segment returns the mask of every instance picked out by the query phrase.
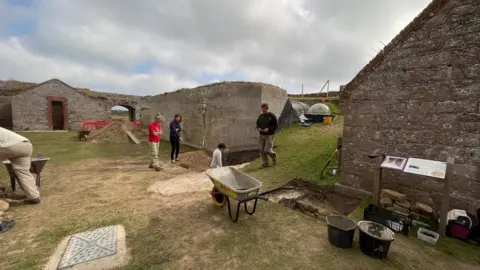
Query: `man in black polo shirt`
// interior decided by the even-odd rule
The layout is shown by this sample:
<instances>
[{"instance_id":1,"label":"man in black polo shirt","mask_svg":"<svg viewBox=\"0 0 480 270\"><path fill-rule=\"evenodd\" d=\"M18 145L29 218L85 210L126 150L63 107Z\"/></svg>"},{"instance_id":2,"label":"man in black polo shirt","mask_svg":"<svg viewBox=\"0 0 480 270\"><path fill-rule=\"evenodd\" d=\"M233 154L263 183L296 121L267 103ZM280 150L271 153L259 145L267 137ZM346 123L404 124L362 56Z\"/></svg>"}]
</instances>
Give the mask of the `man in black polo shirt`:
<instances>
[{"instance_id":1,"label":"man in black polo shirt","mask_svg":"<svg viewBox=\"0 0 480 270\"><path fill-rule=\"evenodd\" d=\"M270 156L272 160L272 164L276 166L277 159L276 161L277 155L273 150L274 139L275 133L278 127L278 123L277 118L273 113L269 111L269 107L267 103L263 103L261 106L261 110L262 112L259 116L256 122L257 129L259 132L259 143L260 153L262 157L262 168L268 167L269 163L268 156Z\"/></svg>"}]
</instances>

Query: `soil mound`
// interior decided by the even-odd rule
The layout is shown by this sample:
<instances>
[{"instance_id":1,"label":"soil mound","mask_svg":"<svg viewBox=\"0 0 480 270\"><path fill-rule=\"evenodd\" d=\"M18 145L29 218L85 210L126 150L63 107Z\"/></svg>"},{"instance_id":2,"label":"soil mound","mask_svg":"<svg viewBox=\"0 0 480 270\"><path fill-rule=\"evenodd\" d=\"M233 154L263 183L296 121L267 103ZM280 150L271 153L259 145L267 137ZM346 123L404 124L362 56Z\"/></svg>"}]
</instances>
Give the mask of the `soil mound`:
<instances>
[{"instance_id":1,"label":"soil mound","mask_svg":"<svg viewBox=\"0 0 480 270\"><path fill-rule=\"evenodd\" d=\"M137 126L132 124L133 123L123 120L112 120L109 124L100 129L96 130L92 130L89 136L89 141L94 142L102 142L106 141L113 142L130 142L131 140L127 135L126 131L130 131L137 139L141 141L147 136L146 132Z\"/></svg>"},{"instance_id":2,"label":"soil mound","mask_svg":"<svg viewBox=\"0 0 480 270\"><path fill-rule=\"evenodd\" d=\"M199 172L203 172L208 169L209 169L211 161L211 158L207 152L205 151L199 150L201 151L195 151L191 152L181 153L179 157L180 161L180 166L181 166L188 169Z\"/></svg>"}]
</instances>

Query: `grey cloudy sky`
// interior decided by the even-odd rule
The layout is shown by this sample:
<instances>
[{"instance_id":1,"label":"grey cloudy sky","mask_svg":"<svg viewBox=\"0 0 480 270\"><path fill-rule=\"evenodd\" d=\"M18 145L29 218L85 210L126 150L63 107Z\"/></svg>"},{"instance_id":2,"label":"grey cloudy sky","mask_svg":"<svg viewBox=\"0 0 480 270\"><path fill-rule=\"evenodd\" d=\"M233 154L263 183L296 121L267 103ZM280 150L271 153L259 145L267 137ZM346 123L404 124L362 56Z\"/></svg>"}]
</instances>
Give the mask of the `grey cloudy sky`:
<instances>
[{"instance_id":1,"label":"grey cloudy sky","mask_svg":"<svg viewBox=\"0 0 480 270\"><path fill-rule=\"evenodd\" d=\"M168 0L96 0L24 0L20 1L0 0L0 79L14 79L39 82L55 77L75 86L113 92L137 94L156 94L218 81L231 80L257 81L274 84L285 88L292 93L299 93L303 82L306 92L318 92L327 79L331 81L331 89L338 89L338 85L347 83L376 53L383 45L379 42L387 43L428 4L430 0L361 0Z\"/></svg>"}]
</instances>

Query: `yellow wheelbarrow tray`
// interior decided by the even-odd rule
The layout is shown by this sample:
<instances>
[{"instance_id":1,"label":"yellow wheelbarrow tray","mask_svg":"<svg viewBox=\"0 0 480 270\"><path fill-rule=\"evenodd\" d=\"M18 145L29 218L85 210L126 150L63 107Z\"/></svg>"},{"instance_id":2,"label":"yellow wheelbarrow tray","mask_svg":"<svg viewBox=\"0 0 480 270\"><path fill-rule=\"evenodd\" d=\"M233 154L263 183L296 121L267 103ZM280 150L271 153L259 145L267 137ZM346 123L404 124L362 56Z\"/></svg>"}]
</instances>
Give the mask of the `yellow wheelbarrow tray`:
<instances>
[{"instance_id":1,"label":"yellow wheelbarrow tray","mask_svg":"<svg viewBox=\"0 0 480 270\"><path fill-rule=\"evenodd\" d=\"M262 186L262 183L254 178L232 167L221 167L207 170L206 174L210 179L214 185L213 189L210 193L213 201L216 206L223 207L226 203L228 206L228 211L230 219L234 222L238 221L240 205L243 204L247 214L251 215L255 212L258 200L259 199L268 200L268 198L261 195L259 191ZM231 203L230 199L237 201L237 205L235 217L232 217ZM247 206L247 202L251 201L254 200L253 209L250 211Z\"/></svg>"}]
</instances>

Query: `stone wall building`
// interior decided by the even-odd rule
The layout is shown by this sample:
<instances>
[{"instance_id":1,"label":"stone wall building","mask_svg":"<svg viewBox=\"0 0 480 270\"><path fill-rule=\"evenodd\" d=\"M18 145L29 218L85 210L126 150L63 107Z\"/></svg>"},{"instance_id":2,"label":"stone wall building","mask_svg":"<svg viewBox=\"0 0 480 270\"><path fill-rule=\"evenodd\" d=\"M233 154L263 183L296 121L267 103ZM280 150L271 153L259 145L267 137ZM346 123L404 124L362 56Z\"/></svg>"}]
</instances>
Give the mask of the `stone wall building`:
<instances>
[{"instance_id":1,"label":"stone wall building","mask_svg":"<svg viewBox=\"0 0 480 270\"><path fill-rule=\"evenodd\" d=\"M149 98L151 117L157 112L162 113L166 119L163 137L168 140L169 134L168 125L176 113L181 114L184 118L183 125L183 135L186 143L196 147L212 150L221 142L225 143L232 151L244 151L258 148L258 132L256 128L256 120L260 112L260 105L265 102L269 104L271 110L279 117L288 98L286 91L276 86L259 83L241 82L229 82L212 84L190 89L184 89L171 93L154 96Z\"/></svg>"},{"instance_id":2,"label":"stone wall building","mask_svg":"<svg viewBox=\"0 0 480 270\"><path fill-rule=\"evenodd\" d=\"M451 206L474 212L480 205L480 177L479 173L480 155L480 1L464 0L434 0L373 59L360 72L341 92L341 104L345 118L341 171L341 184L371 191L375 163L366 156L375 149L381 149L385 154L445 161L449 155L455 158L453 189L451 196ZM408 195L413 200L440 207L443 184L441 180L413 175L397 173L389 171L384 176L384 187L395 189Z\"/></svg>"},{"instance_id":3,"label":"stone wall building","mask_svg":"<svg viewBox=\"0 0 480 270\"><path fill-rule=\"evenodd\" d=\"M79 130L83 121L109 121L111 114L111 108L115 106L123 106L129 110L131 120L135 120L136 110L143 109L147 107L142 97L96 92L87 89L75 88L57 79L53 79L40 84L28 83L22 83L13 81L1 82L0 88L3 86L0 107L2 114L0 121L1 127L11 128L16 131L31 130Z\"/></svg>"},{"instance_id":4,"label":"stone wall building","mask_svg":"<svg viewBox=\"0 0 480 270\"><path fill-rule=\"evenodd\" d=\"M32 83L28 83L10 80L8 81L0 81L0 126L9 129L13 129L12 114L12 110L11 101L13 96L20 93L25 89L30 88L36 84Z\"/></svg>"}]
</instances>

